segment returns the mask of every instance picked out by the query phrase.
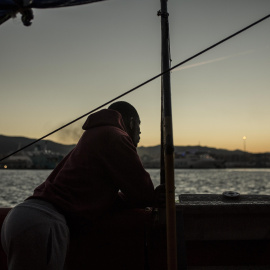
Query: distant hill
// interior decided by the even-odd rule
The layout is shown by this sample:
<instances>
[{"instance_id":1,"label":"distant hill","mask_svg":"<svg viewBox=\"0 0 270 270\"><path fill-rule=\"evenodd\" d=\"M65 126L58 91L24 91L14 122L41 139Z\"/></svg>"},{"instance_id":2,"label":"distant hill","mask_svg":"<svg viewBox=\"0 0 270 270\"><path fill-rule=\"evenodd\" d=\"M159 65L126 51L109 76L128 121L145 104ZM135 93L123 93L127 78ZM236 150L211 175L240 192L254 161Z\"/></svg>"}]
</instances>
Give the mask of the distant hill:
<instances>
[{"instance_id":1,"label":"distant hill","mask_svg":"<svg viewBox=\"0 0 270 270\"><path fill-rule=\"evenodd\" d=\"M175 146L174 149L175 153L178 154L185 152L197 152L210 153L214 155L222 155L243 154L244 152L240 150L236 150L232 151L224 149L220 149L203 146ZM148 156L154 159L156 159L160 157L160 145L156 145L158 146L144 147L140 147L138 148L138 152L139 156Z\"/></svg>"},{"instance_id":2,"label":"distant hill","mask_svg":"<svg viewBox=\"0 0 270 270\"><path fill-rule=\"evenodd\" d=\"M13 152L24 146L29 144L36 140L37 139L33 139L24 137L16 137L0 135L0 155L4 156ZM26 151L32 151L37 147L40 149L45 149L50 150L53 152L59 153L63 155L65 155L73 149L75 145L67 145L56 143L52 141L48 140L43 140L26 149Z\"/></svg>"},{"instance_id":3,"label":"distant hill","mask_svg":"<svg viewBox=\"0 0 270 270\"><path fill-rule=\"evenodd\" d=\"M202 155L207 154L224 165L226 161L226 166L231 167L270 167L270 153L264 153L252 154L240 150L230 151L231 150L213 148L202 146L174 146L175 154L175 158L181 161L186 154L199 156ZM76 145L66 145L47 140L43 140L25 149L25 155L31 157L34 168L43 168L41 164L45 158L46 154L42 154L42 150L49 150L43 153L48 153L52 152L56 156L61 158L70 152ZM16 137L0 135L0 157L3 157L35 141L36 139L21 137ZM160 165L160 145L155 146L145 147L138 147L137 151L145 167L150 168L158 168ZM33 156L33 154L29 153L36 149L41 153L38 162ZM12 166L27 166L21 163L19 164L12 164Z\"/></svg>"},{"instance_id":4,"label":"distant hill","mask_svg":"<svg viewBox=\"0 0 270 270\"><path fill-rule=\"evenodd\" d=\"M37 139L22 137L16 137L0 135L0 155L5 155L15 151L24 146L31 143ZM225 149L221 149L199 146L175 146L175 153L190 152L210 152L213 154L221 155L234 154L241 154L244 152L239 150L231 151ZM65 155L73 149L75 145L67 145L58 143L48 140L43 140L29 147L26 151L31 151L35 149L35 147L42 149L46 148L48 150L59 153ZM148 156L154 159L159 158L160 154L160 145L155 146L145 147L138 147L138 152L139 156Z\"/></svg>"}]
</instances>

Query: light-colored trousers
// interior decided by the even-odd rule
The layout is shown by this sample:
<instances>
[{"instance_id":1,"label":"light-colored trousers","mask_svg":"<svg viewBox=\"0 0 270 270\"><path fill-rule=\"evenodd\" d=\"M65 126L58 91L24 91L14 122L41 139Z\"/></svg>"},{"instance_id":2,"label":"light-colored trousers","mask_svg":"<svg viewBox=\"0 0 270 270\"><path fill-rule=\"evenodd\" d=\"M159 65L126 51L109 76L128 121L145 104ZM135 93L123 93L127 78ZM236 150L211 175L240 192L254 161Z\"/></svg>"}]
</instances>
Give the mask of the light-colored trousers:
<instances>
[{"instance_id":1,"label":"light-colored trousers","mask_svg":"<svg viewBox=\"0 0 270 270\"><path fill-rule=\"evenodd\" d=\"M50 203L40 200L30 199L14 207L8 214L2 226L1 234L2 246L7 255L8 261L8 270L60 270L64 269L65 260L69 242L69 231L64 216L57 211Z\"/></svg>"}]
</instances>

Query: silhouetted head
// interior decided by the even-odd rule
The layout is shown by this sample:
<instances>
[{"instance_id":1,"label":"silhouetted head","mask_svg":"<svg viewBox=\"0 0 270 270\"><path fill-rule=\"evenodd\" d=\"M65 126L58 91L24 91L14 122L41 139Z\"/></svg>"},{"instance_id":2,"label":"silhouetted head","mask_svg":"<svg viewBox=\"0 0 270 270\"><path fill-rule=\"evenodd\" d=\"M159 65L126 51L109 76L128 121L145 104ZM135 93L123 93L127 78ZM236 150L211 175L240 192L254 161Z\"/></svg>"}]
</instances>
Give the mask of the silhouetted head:
<instances>
[{"instance_id":1,"label":"silhouetted head","mask_svg":"<svg viewBox=\"0 0 270 270\"><path fill-rule=\"evenodd\" d=\"M128 103L123 101L119 101L112 104L107 108L113 110L114 110L119 112L121 115L128 133L132 140L136 148L140 140L140 119L137 111L132 105Z\"/></svg>"}]
</instances>

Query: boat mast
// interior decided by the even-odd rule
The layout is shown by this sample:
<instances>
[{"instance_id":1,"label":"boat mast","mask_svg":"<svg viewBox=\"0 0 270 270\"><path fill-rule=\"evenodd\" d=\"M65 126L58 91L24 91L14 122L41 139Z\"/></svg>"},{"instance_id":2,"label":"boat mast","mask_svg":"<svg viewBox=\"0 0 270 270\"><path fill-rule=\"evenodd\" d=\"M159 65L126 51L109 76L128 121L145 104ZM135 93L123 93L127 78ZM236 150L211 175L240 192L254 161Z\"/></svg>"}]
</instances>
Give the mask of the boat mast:
<instances>
[{"instance_id":1,"label":"boat mast","mask_svg":"<svg viewBox=\"0 0 270 270\"><path fill-rule=\"evenodd\" d=\"M161 149L163 148L163 154L160 158L164 158L165 172L166 200L166 220L167 242L167 262L168 270L177 270L177 254L176 219L175 196L174 169L174 149L173 140L172 117L171 94L170 72L166 72L162 77L161 84L161 100L162 104L161 107L162 115L161 120L162 136ZM158 14L161 18L162 58L161 68L162 72L169 70L170 66L170 49L168 13L167 10L167 0L161 0L161 9Z\"/></svg>"}]
</instances>

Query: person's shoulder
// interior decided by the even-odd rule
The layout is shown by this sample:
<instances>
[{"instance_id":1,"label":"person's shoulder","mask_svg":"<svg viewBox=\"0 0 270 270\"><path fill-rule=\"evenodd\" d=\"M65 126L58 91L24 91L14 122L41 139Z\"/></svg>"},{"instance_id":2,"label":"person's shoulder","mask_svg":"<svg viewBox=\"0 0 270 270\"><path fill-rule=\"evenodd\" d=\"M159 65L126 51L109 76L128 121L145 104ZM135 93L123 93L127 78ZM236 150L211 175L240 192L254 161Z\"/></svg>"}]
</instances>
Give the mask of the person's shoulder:
<instances>
[{"instance_id":1,"label":"person's shoulder","mask_svg":"<svg viewBox=\"0 0 270 270\"><path fill-rule=\"evenodd\" d=\"M107 134L110 137L111 141L119 142L128 141L128 142L132 140L131 139L127 132L119 128L115 127L110 127L110 129L108 129Z\"/></svg>"},{"instance_id":2,"label":"person's shoulder","mask_svg":"<svg viewBox=\"0 0 270 270\"><path fill-rule=\"evenodd\" d=\"M123 141L127 140L131 140L127 132L122 129L121 128L109 125L107 126L102 126L85 131L85 132L84 136L87 141L98 140L103 140L110 143Z\"/></svg>"}]
</instances>

